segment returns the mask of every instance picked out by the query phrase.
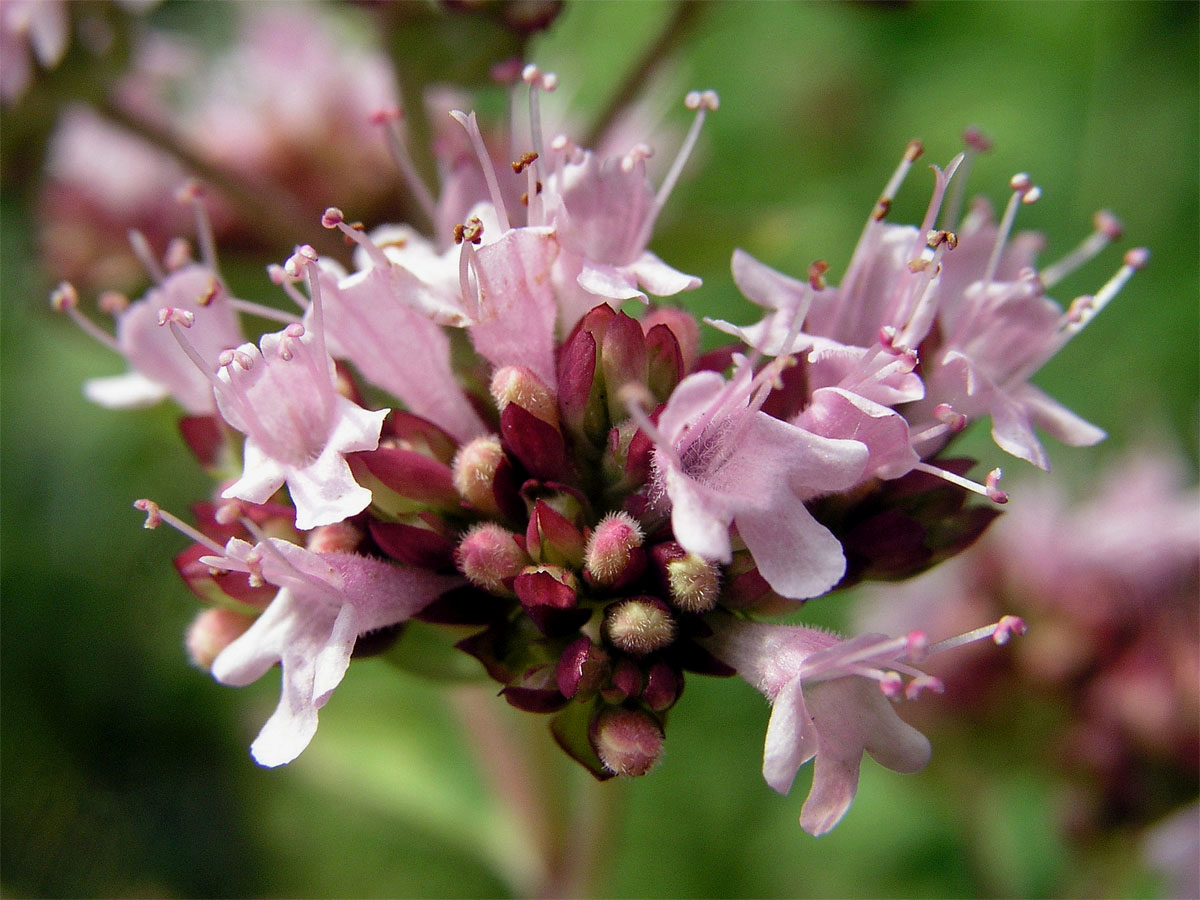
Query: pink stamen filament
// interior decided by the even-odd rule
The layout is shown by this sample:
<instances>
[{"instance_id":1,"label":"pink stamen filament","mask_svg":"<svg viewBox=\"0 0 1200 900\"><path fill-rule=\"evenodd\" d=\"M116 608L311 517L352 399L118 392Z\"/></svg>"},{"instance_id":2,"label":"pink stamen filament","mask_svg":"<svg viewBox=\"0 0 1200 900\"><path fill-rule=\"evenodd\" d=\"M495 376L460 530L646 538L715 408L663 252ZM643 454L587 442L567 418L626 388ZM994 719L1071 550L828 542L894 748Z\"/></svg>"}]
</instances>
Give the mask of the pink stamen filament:
<instances>
[{"instance_id":1,"label":"pink stamen filament","mask_svg":"<svg viewBox=\"0 0 1200 900\"><path fill-rule=\"evenodd\" d=\"M57 288L51 295L51 304L57 310L65 313L87 334L115 353L122 354L120 347L114 336L105 331L80 312L77 307L78 299L73 287L65 283Z\"/></svg>"},{"instance_id":2,"label":"pink stamen filament","mask_svg":"<svg viewBox=\"0 0 1200 900\"><path fill-rule=\"evenodd\" d=\"M996 503L1002 504L1008 501L1008 495L995 486L999 478L998 469L992 471L989 475L988 479L990 483L985 486L943 469L938 468L924 462L919 462L914 466L914 470L935 476L957 486L985 497Z\"/></svg>"},{"instance_id":3,"label":"pink stamen filament","mask_svg":"<svg viewBox=\"0 0 1200 900\"><path fill-rule=\"evenodd\" d=\"M195 542L200 544L220 555L224 555L225 548L210 538L172 514L160 508L157 504L150 500L143 498L134 502L134 508L147 513L147 519L144 527L151 529L156 528L161 520L166 523Z\"/></svg>"},{"instance_id":4,"label":"pink stamen filament","mask_svg":"<svg viewBox=\"0 0 1200 900\"><path fill-rule=\"evenodd\" d=\"M292 313L254 302L230 297L227 301L234 309L245 314L283 323L294 323L299 321L299 317Z\"/></svg>"},{"instance_id":5,"label":"pink stamen filament","mask_svg":"<svg viewBox=\"0 0 1200 900\"><path fill-rule=\"evenodd\" d=\"M166 279L166 274L156 258L148 240L142 232L136 229L131 229L128 233L128 239L135 254L143 266L156 284L160 284Z\"/></svg>"},{"instance_id":6,"label":"pink stamen filament","mask_svg":"<svg viewBox=\"0 0 1200 900\"><path fill-rule=\"evenodd\" d=\"M449 114L466 130L483 172L502 233L510 230L510 222L500 189L499 183L480 131L474 111L468 114L453 109Z\"/></svg>"},{"instance_id":7,"label":"pink stamen filament","mask_svg":"<svg viewBox=\"0 0 1200 900\"><path fill-rule=\"evenodd\" d=\"M404 181L416 201L431 223L436 221L436 202L428 187L417 171L407 146L407 130L402 126L403 114L400 110L386 110L375 114L371 120L383 125L390 153L399 170Z\"/></svg>"},{"instance_id":8,"label":"pink stamen filament","mask_svg":"<svg viewBox=\"0 0 1200 900\"><path fill-rule=\"evenodd\" d=\"M459 264L459 280L464 304L470 311L472 319L476 322L482 320L482 297L478 287L478 277L476 276L473 283L472 274L477 264L474 246L470 241L464 240L461 245Z\"/></svg>"},{"instance_id":9,"label":"pink stamen filament","mask_svg":"<svg viewBox=\"0 0 1200 900\"><path fill-rule=\"evenodd\" d=\"M1121 224L1109 213L1102 211L1096 215L1095 230L1073 250L1056 262L1044 268L1039 274L1044 285L1049 288L1094 258L1115 239L1121 235Z\"/></svg>"},{"instance_id":10,"label":"pink stamen filament","mask_svg":"<svg viewBox=\"0 0 1200 900\"><path fill-rule=\"evenodd\" d=\"M382 249L377 245L361 230L350 226L345 223L342 211L334 207L328 207L322 217L322 225L327 228L336 228L365 250L374 267L381 268L386 268L392 264Z\"/></svg>"},{"instance_id":11,"label":"pink stamen filament","mask_svg":"<svg viewBox=\"0 0 1200 900\"><path fill-rule=\"evenodd\" d=\"M1008 202L997 230L997 236L982 279L985 284L992 282L999 265L999 261L1012 229L1019 204L1031 202L1040 196L1040 192L1029 180L1029 176L1021 172L1010 180L1013 193Z\"/></svg>"},{"instance_id":12,"label":"pink stamen filament","mask_svg":"<svg viewBox=\"0 0 1200 900\"><path fill-rule=\"evenodd\" d=\"M181 190L181 201L193 207L197 239L200 248L201 258L206 267L215 272L217 271L217 255L215 238L211 222L202 199L203 191L197 184L193 183Z\"/></svg>"}]
</instances>

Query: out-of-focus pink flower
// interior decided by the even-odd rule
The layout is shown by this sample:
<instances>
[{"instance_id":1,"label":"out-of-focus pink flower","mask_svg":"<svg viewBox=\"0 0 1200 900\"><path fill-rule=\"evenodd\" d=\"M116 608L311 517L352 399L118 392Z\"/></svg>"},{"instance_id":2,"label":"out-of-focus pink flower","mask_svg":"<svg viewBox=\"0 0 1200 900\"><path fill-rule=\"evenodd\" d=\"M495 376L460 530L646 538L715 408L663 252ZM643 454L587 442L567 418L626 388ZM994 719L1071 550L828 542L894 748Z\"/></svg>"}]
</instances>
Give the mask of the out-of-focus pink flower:
<instances>
[{"instance_id":1,"label":"out-of-focus pink flower","mask_svg":"<svg viewBox=\"0 0 1200 900\"><path fill-rule=\"evenodd\" d=\"M33 77L34 60L44 68L54 68L66 52L69 35L69 20L67 4L61 0L0 0L0 98L7 104L15 103L25 92Z\"/></svg>"}]
</instances>

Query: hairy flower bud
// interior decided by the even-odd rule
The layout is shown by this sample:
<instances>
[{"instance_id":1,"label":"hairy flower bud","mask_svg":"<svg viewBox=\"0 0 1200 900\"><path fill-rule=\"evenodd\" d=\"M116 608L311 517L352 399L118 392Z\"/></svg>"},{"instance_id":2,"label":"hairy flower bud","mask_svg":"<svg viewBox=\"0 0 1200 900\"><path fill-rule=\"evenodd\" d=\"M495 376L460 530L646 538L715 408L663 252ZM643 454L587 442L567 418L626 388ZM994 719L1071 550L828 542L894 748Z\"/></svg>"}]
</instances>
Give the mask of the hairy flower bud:
<instances>
[{"instance_id":1,"label":"hairy flower bud","mask_svg":"<svg viewBox=\"0 0 1200 900\"><path fill-rule=\"evenodd\" d=\"M518 543L517 535L493 523L481 523L470 530L461 541L455 554L457 567L472 583L492 593L512 597L514 592L505 583L519 574L529 561L527 555Z\"/></svg>"},{"instance_id":2,"label":"hairy flower bud","mask_svg":"<svg viewBox=\"0 0 1200 900\"><path fill-rule=\"evenodd\" d=\"M663 731L656 719L643 711L609 707L603 710L596 719L590 736L593 747L606 769L618 775L639 776L648 773L660 758L663 745Z\"/></svg>"},{"instance_id":3,"label":"hairy flower bud","mask_svg":"<svg viewBox=\"0 0 1200 900\"><path fill-rule=\"evenodd\" d=\"M463 499L481 513L491 516L502 516L495 494L494 484L498 470L505 458L504 451L498 438L493 435L474 439L461 447L454 459L452 470L454 487Z\"/></svg>"},{"instance_id":4,"label":"hairy flower bud","mask_svg":"<svg viewBox=\"0 0 1200 900\"><path fill-rule=\"evenodd\" d=\"M585 555L585 575L592 584L603 587L617 587L629 583L641 575L645 565L645 559L641 549L643 534L639 524L628 514L621 512L607 514L597 525L588 539Z\"/></svg>"},{"instance_id":5,"label":"hairy flower bud","mask_svg":"<svg viewBox=\"0 0 1200 900\"><path fill-rule=\"evenodd\" d=\"M667 604L654 596L638 596L617 602L607 608L604 621L604 631L609 640L617 647L635 656L642 656L668 646L675 639L676 623Z\"/></svg>"}]
</instances>

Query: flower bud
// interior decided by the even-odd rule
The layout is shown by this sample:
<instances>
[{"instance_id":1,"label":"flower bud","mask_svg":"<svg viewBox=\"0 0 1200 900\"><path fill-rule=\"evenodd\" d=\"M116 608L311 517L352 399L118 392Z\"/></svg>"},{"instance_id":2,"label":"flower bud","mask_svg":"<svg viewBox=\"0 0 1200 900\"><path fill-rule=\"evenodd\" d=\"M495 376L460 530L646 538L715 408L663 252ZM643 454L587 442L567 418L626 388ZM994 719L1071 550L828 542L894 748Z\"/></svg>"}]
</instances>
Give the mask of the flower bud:
<instances>
[{"instance_id":1,"label":"flower bud","mask_svg":"<svg viewBox=\"0 0 1200 900\"><path fill-rule=\"evenodd\" d=\"M604 631L609 640L617 647L634 656L642 656L670 645L675 637L676 623L666 603L654 596L639 596L613 603L605 610Z\"/></svg>"},{"instance_id":2,"label":"flower bud","mask_svg":"<svg viewBox=\"0 0 1200 900\"><path fill-rule=\"evenodd\" d=\"M630 583L641 575L645 567L645 557L640 548L643 542L643 534L639 525L631 516L622 512L613 512L605 516L597 525L588 538L584 560L586 578L594 585L613 588Z\"/></svg>"},{"instance_id":3,"label":"flower bud","mask_svg":"<svg viewBox=\"0 0 1200 900\"><path fill-rule=\"evenodd\" d=\"M526 608L539 607L549 607L557 609L569 609L577 606L578 583L574 574L569 570L558 566L542 565L529 565L524 567L514 580L514 589L518 597Z\"/></svg>"},{"instance_id":4,"label":"flower bud","mask_svg":"<svg viewBox=\"0 0 1200 900\"><path fill-rule=\"evenodd\" d=\"M559 360L559 405L563 426L578 443L585 447L589 444L602 447L610 425L608 417L603 378L600 372L599 347L609 323L617 314L603 302L585 315L564 345Z\"/></svg>"},{"instance_id":5,"label":"flower bud","mask_svg":"<svg viewBox=\"0 0 1200 900\"><path fill-rule=\"evenodd\" d=\"M613 667L609 685L601 690L604 700L613 705L619 705L627 699L639 697L645 684L645 676L639 665L627 657L620 657Z\"/></svg>"},{"instance_id":6,"label":"flower bud","mask_svg":"<svg viewBox=\"0 0 1200 900\"><path fill-rule=\"evenodd\" d=\"M618 423L628 418L628 412L622 399L621 388L631 383L645 387L648 375L648 367L646 345L641 326L637 321L623 313L617 313L607 327L600 348L600 358L608 405L608 414L611 422Z\"/></svg>"},{"instance_id":7,"label":"flower bud","mask_svg":"<svg viewBox=\"0 0 1200 900\"><path fill-rule=\"evenodd\" d=\"M440 461L415 451L387 446L382 446L374 450L352 454L348 459L358 483L372 491L372 503L392 516L398 517L427 508L454 513L462 508L451 468Z\"/></svg>"},{"instance_id":8,"label":"flower bud","mask_svg":"<svg viewBox=\"0 0 1200 900\"><path fill-rule=\"evenodd\" d=\"M646 332L645 340L648 354L647 385L652 395L660 402L666 402L674 389L684 376L685 372L684 354L676 337L667 325L655 325Z\"/></svg>"},{"instance_id":9,"label":"flower bud","mask_svg":"<svg viewBox=\"0 0 1200 900\"><path fill-rule=\"evenodd\" d=\"M552 391L530 370L523 366L504 366L496 370L491 380L490 391L498 409L502 414L509 404L515 404L539 419L557 428L559 423L557 399Z\"/></svg>"},{"instance_id":10,"label":"flower bud","mask_svg":"<svg viewBox=\"0 0 1200 900\"><path fill-rule=\"evenodd\" d=\"M208 670L219 653L240 636L253 624L254 619L223 607L214 607L205 610L196 617L188 628L185 639L186 649L193 664L200 668Z\"/></svg>"},{"instance_id":11,"label":"flower bud","mask_svg":"<svg viewBox=\"0 0 1200 900\"><path fill-rule=\"evenodd\" d=\"M661 756L664 736L661 726L652 716L639 710L609 707L603 710L594 721L589 737L595 751L606 769L618 775L631 776L644 775L652 769Z\"/></svg>"},{"instance_id":12,"label":"flower bud","mask_svg":"<svg viewBox=\"0 0 1200 900\"><path fill-rule=\"evenodd\" d=\"M509 580L515 578L529 562L528 556L519 544L517 535L493 523L482 523L469 530L460 543L455 554L455 560L459 570L474 584L496 595L510 597L514 596Z\"/></svg>"},{"instance_id":13,"label":"flower bud","mask_svg":"<svg viewBox=\"0 0 1200 900\"><path fill-rule=\"evenodd\" d=\"M720 592L720 572L715 564L697 555L686 552L676 542L668 542L654 546L652 553L669 599L676 608L689 613L703 613L715 608Z\"/></svg>"},{"instance_id":14,"label":"flower bud","mask_svg":"<svg viewBox=\"0 0 1200 900\"><path fill-rule=\"evenodd\" d=\"M537 499L530 515L526 533L526 548L530 556L537 562L576 568L583 563L585 542L583 535L571 520L554 506L555 499L561 500L558 504L569 511L578 510L578 502L567 494L561 498Z\"/></svg>"},{"instance_id":15,"label":"flower bud","mask_svg":"<svg viewBox=\"0 0 1200 900\"><path fill-rule=\"evenodd\" d=\"M461 498L484 515L500 517L502 513L495 496L494 484L498 471L506 457L499 439L494 436L485 436L473 440L462 446L454 458L452 470L454 487Z\"/></svg>"},{"instance_id":16,"label":"flower bud","mask_svg":"<svg viewBox=\"0 0 1200 900\"><path fill-rule=\"evenodd\" d=\"M355 525L347 520L342 522L321 526L308 533L305 544L307 549L315 553L335 552L340 553L355 553L364 536L363 532Z\"/></svg>"},{"instance_id":17,"label":"flower bud","mask_svg":"<svg viewBox=\"0 0 1200 900\"><path fill-rule=\"evenodd\" d=\"M581 636L566 647L560 656L556 669L556 678L558 689L565 697L573 698L580 694L584 699L598 690L609 677L610 668L607 654L586 636Z\"/></svg>"},{"instance_id":18,"label":"flower bud","mask_svg":"<svg viewBox=\"0 0 1200 900\"><path fill-rule=\"evenodd\" d=\"M673 668L664 661L657 661L649 670L645 687L641 694L641 700L655 712L662 712L672 707L682 692L684 683L682 673Z\"/></svg>"}]
</instances>

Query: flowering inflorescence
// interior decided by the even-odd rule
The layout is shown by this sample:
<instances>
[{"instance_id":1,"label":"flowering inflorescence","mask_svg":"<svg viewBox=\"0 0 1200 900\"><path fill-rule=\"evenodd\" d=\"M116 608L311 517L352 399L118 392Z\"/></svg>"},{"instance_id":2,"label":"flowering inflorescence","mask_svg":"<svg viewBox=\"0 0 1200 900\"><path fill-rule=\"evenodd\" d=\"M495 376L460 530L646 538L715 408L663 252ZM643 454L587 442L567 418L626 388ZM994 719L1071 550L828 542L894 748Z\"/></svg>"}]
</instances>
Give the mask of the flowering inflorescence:
<instances>
[{"instance_id":1,"label":"flowering inflorescence","mask_svg":"<svg viewBox=\"0 0 1200 900\"><path fill-rule=\"evenodd\" d=\"M999 644L1025 627L1012 617L931 646L923 633L845 639L816 629L754 621L864 578L909 576L971 544L1006 499L996 469L979 484L965 477L971 463L940 456L968 420L989 415L1000 447L1044 467L1035 424L1071 444L1093 443L1102 434L1029 385L1029 377L1107 302L1146 258L1133 250L1111 283L1062 312L1044 290L1104 247L1120 230L1108 213L1080 249L1038 275L1029 239L1009 236L1018 205L1036 200L1037 188L1020 175L999 225L981 203L961 223L943 201L954 177L984 142L970 133L967 154L934 171L935 193L920 228L887 224L890 201L922 149L912 143L871 214L840 287L830 286L821 260L795 280L737 250L732 269L740 290L767 312L757 325L711 322L747 345L701 353L699 323L679 307L649 306L630 316L621 303L677 294L701 285L647 250L652 230L718 97L711 90L686 96L695 121L659 188L646 175L647 144L604 159L561 136L543 138L538 101L557 79L527 65L530 134L503 168L474 113L451 112L475 163L448 165L439 191L429 191L408 156L400 115L380 113L402 172L431 222L455 224L429 236L402 224L369 232L332 206L319 219L354 246L352 271L303 245L269 275L299 309L286 314L232 297L221 276L198 190L182 192L197 214L201 262L176 243L161 263L138 236L134 241L157 285L140 301L105 299L118 320L115 340L80 314L74 288L60 286L53 301L128 359L130 374L88 383L90 398L123 407L171 396L185 409L184 434L200 461L222 479L217 500L197 507L199 531L142 500L149 527L166 520L197 542L175 561L187 584L209 605L187 637L193 659L225 684L243 685L281 664L281 702L251 748L262 765L286 764L303 750L354 652L385 646L411 619L468 630L456 646L477 659L513 707L550 715L555 740L600 778L647 773L661 757L668 714L683 690L686 672L743 676L773 703L763 768L769 785L786 792L803 761L818 760L802 826L818 835L839 821L854 795L862 752L899 771L915 771L928 759L929 742L897 716L890 701L942 687L917 667L926 654L989 637ZM281 330L244 342L238 312L279 319ZM390 409L365 408L366 385L396 398ZM968 506L972 491L991 503Z\"/></svg>"}]
</instances>

